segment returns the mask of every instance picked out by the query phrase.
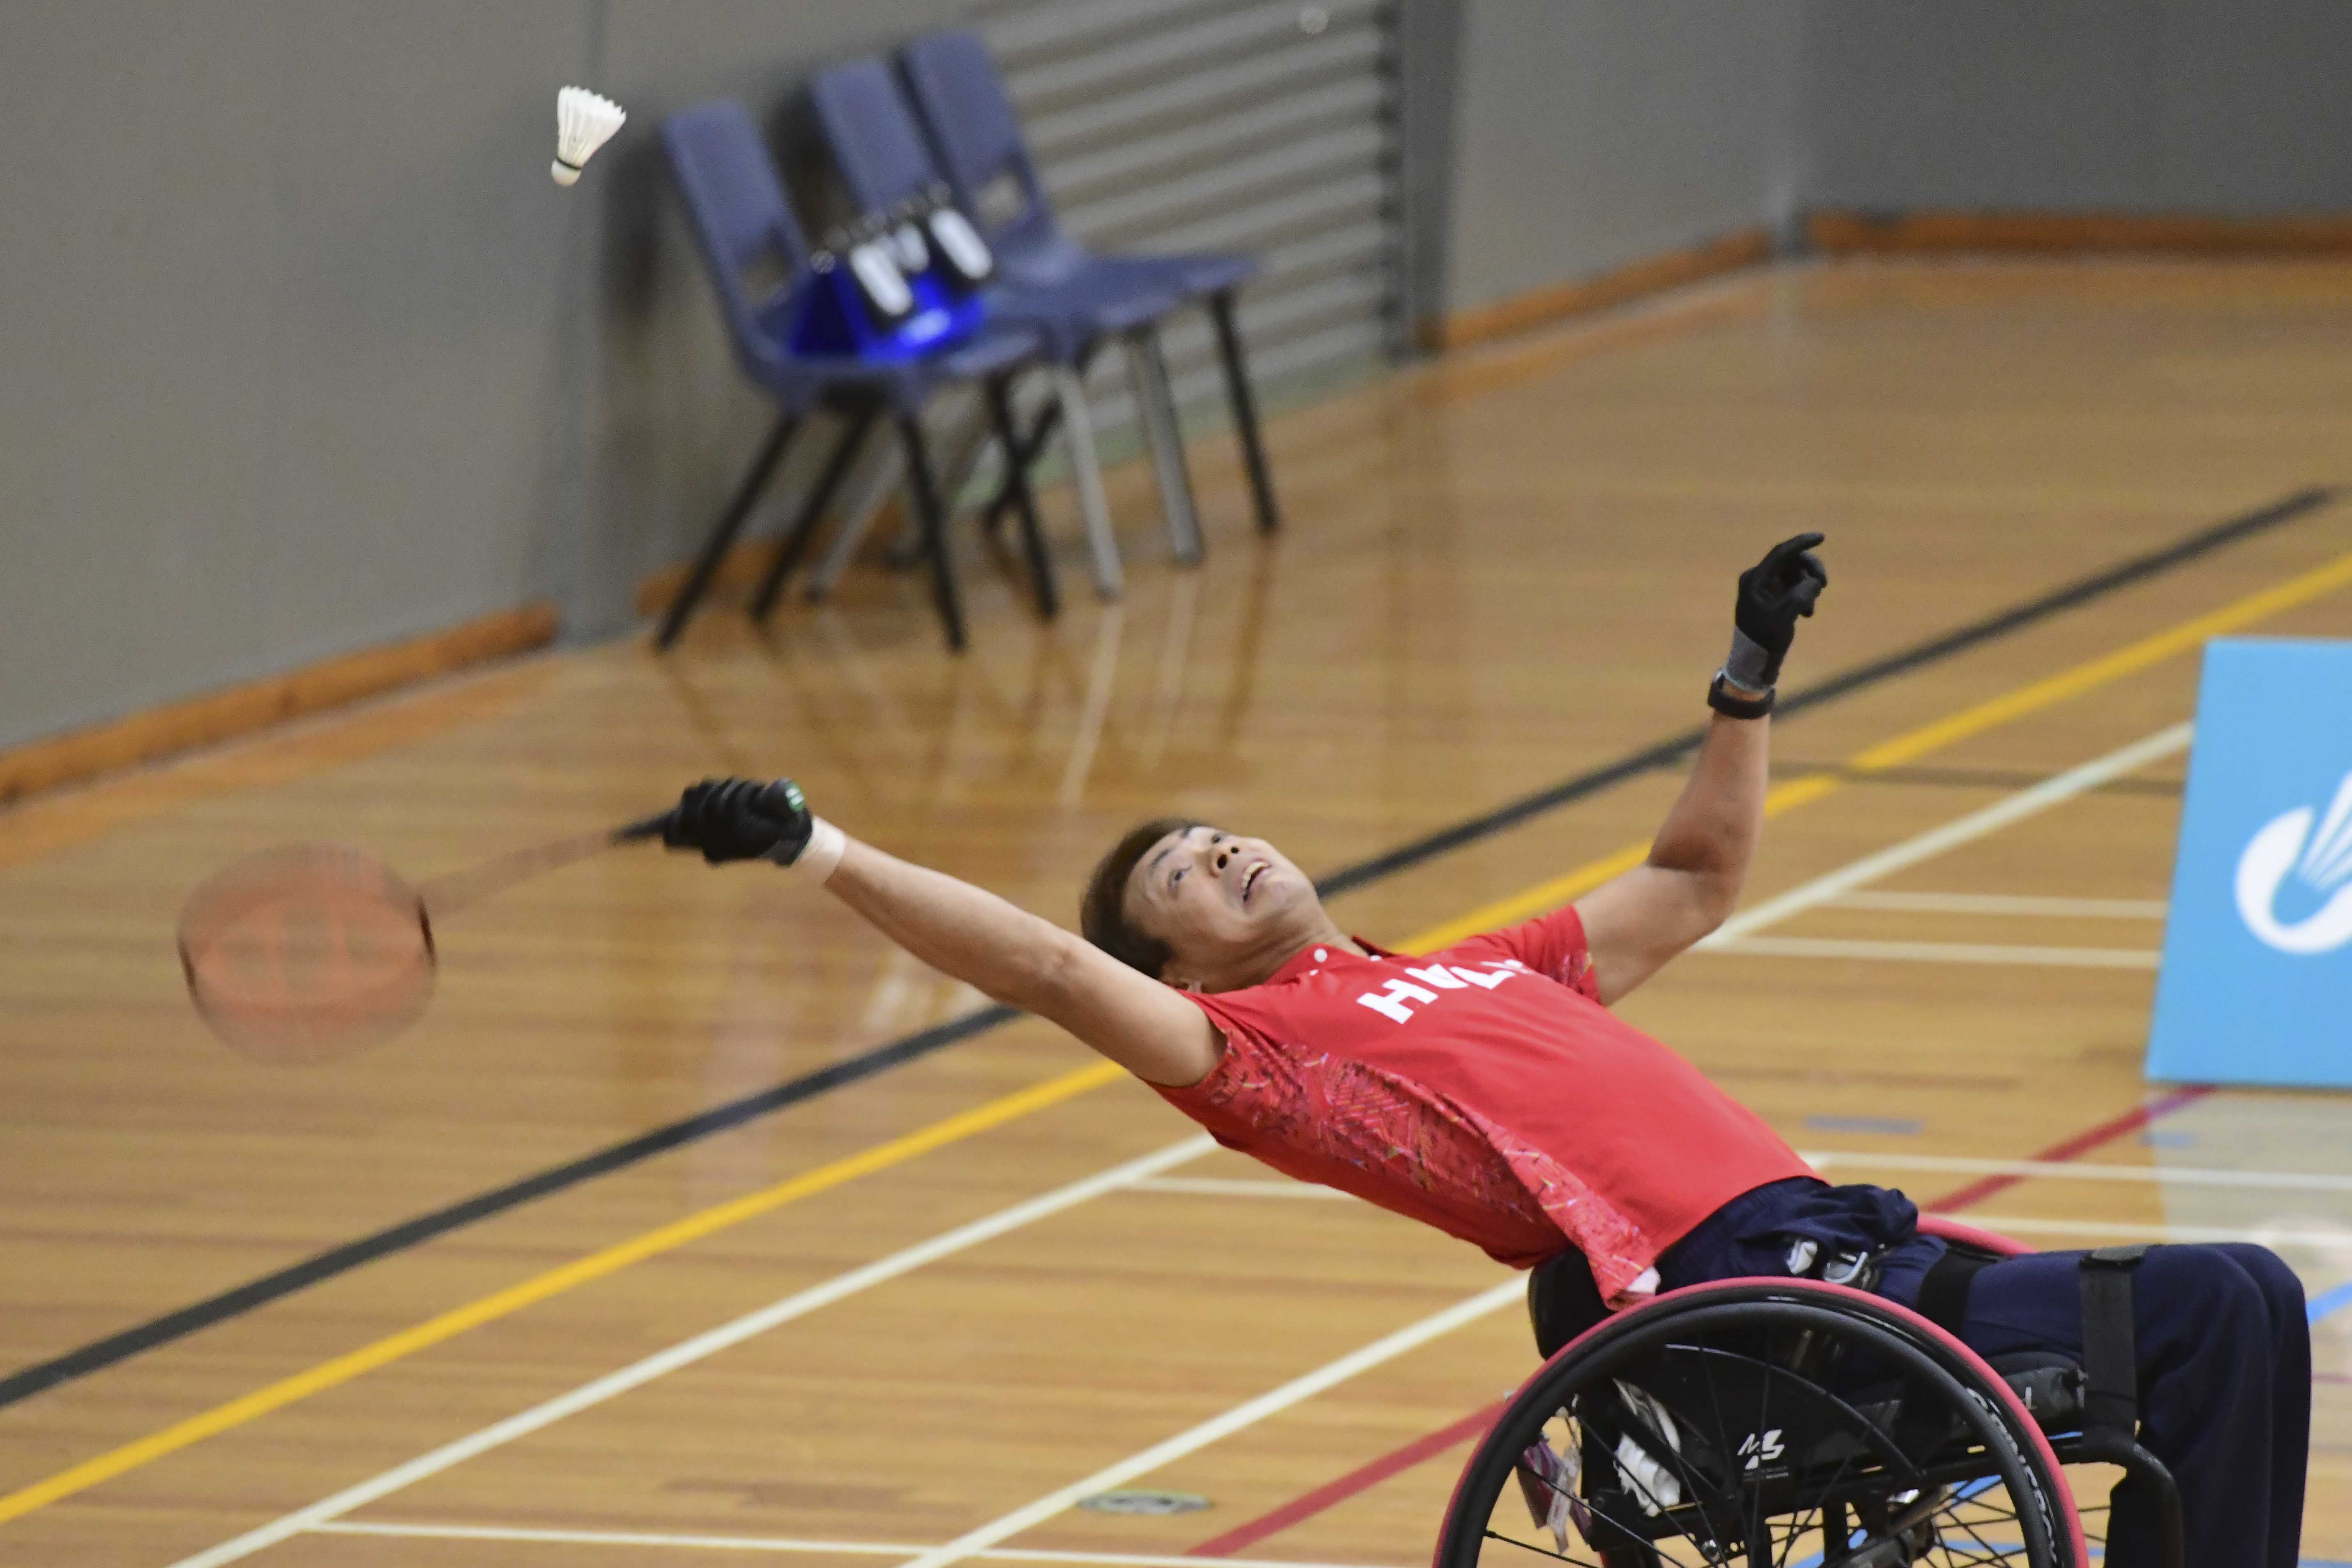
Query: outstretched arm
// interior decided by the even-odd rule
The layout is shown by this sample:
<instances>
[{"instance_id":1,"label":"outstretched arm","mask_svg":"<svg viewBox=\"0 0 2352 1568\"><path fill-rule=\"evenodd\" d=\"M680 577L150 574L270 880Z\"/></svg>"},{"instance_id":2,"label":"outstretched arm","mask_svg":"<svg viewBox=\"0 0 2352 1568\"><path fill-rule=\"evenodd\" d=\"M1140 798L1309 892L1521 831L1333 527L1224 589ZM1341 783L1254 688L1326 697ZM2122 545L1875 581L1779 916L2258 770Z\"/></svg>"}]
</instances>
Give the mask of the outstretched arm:
<instances>
[{"instance_id":1,"label":"outstretched arm","mask_svg":"<svg viewBox=\"0 0 2352 1568\"><path fill-rule=\"evenodd\" d=\"M913 956L1007 1005L1045 1016L1145 1080L1173 1087L1196 1083L1216 1064L1223 1040L1205 1014L1173 990L1111 958L1072 933L977 887L856 841L809 813L795 785L726 781L694 785L665 824L664 839L674 847L698 847L711 862L766 858L803 870Z\"/></svg>"},{"instance_id":2,"label":"outstretched arm","mask_svg":"<svg viewBox=\"0 0 2352 1568\"><path fill-rule=\"evenodd\" d=\"M1602 1002L1613 1003L1722 923L1735 908L1759 837L1769 775L1769 719L1775 682L1800 616L1810 616L1827 574L1811 551L1823 537L1816 532L1786 540L1741 577L1733 649L1708 696L1716 715L1684 789L1658 832L1644 863L1577 901Z\"/></svg>"},{"instance_id":3,"label":"outstretched arm","mask_svg":"<svg viewBox=\"0 0 2352 1568\"><path fill-rule=\"evenodd\" d=\"M1173 1087L1198 1083L1216 1063L1223 1041L1205 1013L1171 988L1111 958L1079 937L977 887L852 840L824 887L883 933L924 963L971 984L1001 1002L1045 1017L1147 1081Z\"/></svg>"},{"instance_id":4,"label":"outstretched arm","mask_svg":"<svg viewBox=\"0 0 2352 1568\"><path fill-rule=\"evenodd\" d=\"M1689 778L1654 840L1645 863L1607 882L1576 903L1586 931L1601 1002L1611 1005L1722 923L1735 906L1760 833L1768 772L1769 719L1739 720L1718 714L1714 718Z\"/></svg>"}]
</instances>

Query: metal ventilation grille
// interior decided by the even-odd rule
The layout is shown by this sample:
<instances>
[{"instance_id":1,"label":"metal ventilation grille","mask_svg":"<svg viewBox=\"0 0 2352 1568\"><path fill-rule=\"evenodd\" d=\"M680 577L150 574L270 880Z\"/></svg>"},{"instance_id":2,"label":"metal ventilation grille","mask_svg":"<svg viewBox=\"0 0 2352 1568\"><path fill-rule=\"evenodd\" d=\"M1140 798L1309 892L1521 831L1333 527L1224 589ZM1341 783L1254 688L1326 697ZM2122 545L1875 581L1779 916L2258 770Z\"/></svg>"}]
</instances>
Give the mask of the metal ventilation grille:
<instances>
[{"instance_id":1,"label":"metal ventilation grille","mask_svg":"<svg viewBox=\"0 0 2352 1568\"><path fill-rule=\"evenodd\" d=\"M1394 22L1392 0L1329 0L1321 5L1242 0L1006 0L983 9L979 25L1005 77L1062 224L1093 248L1108 251L1234 250L1256 256L1262 271L1243 295L1240 318L1255 379L1263 389L1336 380L1381 364L1402 348L1398 302ZM1223 404L1211 328L1197 310L1172 319L1163 339L1179 402ZM1098 423L1111 428L1133 418L1117 355L1104 354L1092 375Z\"/></svg>"}]
</instances>

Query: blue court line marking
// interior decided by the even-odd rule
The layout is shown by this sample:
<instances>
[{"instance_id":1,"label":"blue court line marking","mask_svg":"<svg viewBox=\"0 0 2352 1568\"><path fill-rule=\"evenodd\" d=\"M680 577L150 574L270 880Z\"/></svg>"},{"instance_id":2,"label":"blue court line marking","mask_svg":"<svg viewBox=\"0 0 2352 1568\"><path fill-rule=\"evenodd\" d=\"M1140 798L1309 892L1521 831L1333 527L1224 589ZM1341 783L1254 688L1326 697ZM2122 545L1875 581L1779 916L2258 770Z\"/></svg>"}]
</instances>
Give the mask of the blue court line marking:
<instances>
[{"instance_id":1,"label":"blue court line marking","mask_svg":"<svg viewBox=\"0 0 2352 1568\"><path fill-rule=\"evenodd\" d=\"M2352 1568L2352 1563L2327 1559L2300 1558L2297 1568ZM2020 1542L1983 1542L1984 1546L2002 1552L2024 1551L2023 1543ZM2086 1542L2087 1555L2095 1561L2104 1559L2104 1548L2102 1544ZM1942 1543L1949 1550L1965 1550L1976 1542L1957 1542L1946 1541ZM1820 1554L1815 1554L1809 1562L1798 1568L1811 1568L1821 1561Z\"/></svg>"},{"instance_id":2,"label":"blue court line marking","mask_svg":"<svg viewBox=\"0 0 2352 1568\"><path fill-rule=\"evenodd\" d=\"M1956 1492L1954 1501L1965 1500L1980 1494L1999 1483L1999 1477L1987 1477L1968 1484ZM1824 1552L1817 1552L1792 1564L1788 1568L1818 1568L1824 1559ZM1847 1544L1850 1549L1853 1544L1853 1537L1864 1532L1858 1528L1850 1533ZM2021 1550L2021 1542L2017 1549Z\"/></svg>"},{"instance_id":3,"label":"blue court line marking","mask_svg":"<svg viewBox=\"0 0 2352 1568\"><path fill-rule=\"evenodd\" d=\"M2339 1285L2307 1301L2307 1323L2315 1325L2334 1313L2352 1304L2352 1281Z\"/></svg>"},{"instance_id":4,"label":"blue court line marking","mask_svg":"<svg viewBox=\"0 0 2352 1568\"><path fill-rule=\"evenodd\" d=\"M1805 1126L1811 1131L1900 1135L1917 1135L1924 1128L1920 1120L1864 1116L1809 1115L1805 1119Z\"/></svg>"}]
</instances>

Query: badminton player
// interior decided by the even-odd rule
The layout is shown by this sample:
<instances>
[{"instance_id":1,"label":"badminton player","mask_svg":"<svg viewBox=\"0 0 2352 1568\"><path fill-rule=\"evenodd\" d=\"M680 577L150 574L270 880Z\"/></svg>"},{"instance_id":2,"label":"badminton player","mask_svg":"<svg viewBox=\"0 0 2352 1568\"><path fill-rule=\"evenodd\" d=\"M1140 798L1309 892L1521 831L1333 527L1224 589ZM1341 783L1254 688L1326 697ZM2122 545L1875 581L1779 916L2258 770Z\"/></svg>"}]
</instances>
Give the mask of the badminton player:
<instances>
[{"instance_id":1,"label":"badminton player","mask_svg":"<svg viewBox=\"0 0 2352 1568\"><path fill-rule=\"evenodd\" d=\"M1645 862L1558 911L1415 957L1387 951L1336 925L1307 877L1271 845L1220 824L1171 817L1138 826L1106 855L1084 889L1080 938L970 884L891 857L813 815L790 782L710 781L687 790L665 838L715 863L766 858L814 879L909 953L1010 1005L1048 1018L1133 1073L1231 1149L1434 1226L1609 1308L1711 1279L1792 1273L1852 1284L1911 1306L1948 1256L1943 1242L1916 1234L1916 1209L1897 1191L1824 1184L1761 1120L1608 1008L1718 925L1734 908L1760 833L1774 687L1801 617L1811 616L1828 578L1809 533L1780 543L1738 580L1731 651L1707 692L1715 718ZM2171 1467L2182 1492L2191 1568L2291 1568L2297 1559L2311 1394L2308 1336L2299 1281L2273 1253L2251 1246L2154 1247L2137 1268L2132 1300L2144 1445ZM1985 1355L2036 1349L2082 1355L2079 1254L2050 1253L2000 1261L1965 1276L1948 1319ZM2110 1563L2156 1561L2157 1517L2127 1483L2110 1517Z\"/></svg>"}]
</instances>

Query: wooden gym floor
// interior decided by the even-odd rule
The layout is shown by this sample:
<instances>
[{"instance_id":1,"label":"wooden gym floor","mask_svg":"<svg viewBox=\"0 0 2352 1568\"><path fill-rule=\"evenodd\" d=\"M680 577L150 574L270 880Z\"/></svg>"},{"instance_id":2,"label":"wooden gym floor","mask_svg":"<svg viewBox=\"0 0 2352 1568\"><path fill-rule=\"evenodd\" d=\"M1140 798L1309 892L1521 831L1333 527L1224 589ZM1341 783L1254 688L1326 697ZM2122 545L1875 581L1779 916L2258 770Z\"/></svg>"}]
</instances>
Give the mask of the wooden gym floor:
<instances>
[{"instance_id":1,"label":"wooden gym floor","mask_svg":"<svg viewBox=\"0 0 2352 1568\"><path fill-rule=\"evenodd\" d=\"M1045 1025L1016 1021L882 1067L867 1055L979 1005L787 878L620 849L518 886L446 921L438 997L413 1034L341 1066L268 1069L219 1048L189 1013L171 939L179 898L217 863L289 838L354 842L421 879L642 813L706 773L791 771L849 829L1066 920L1091 856L1133 818L1178 808L1265 833L1314 870L1336 870L1633 753L1698 721L1739 569L1783 534L1822 527L1834 584L1790 665L1801 689L2352 474L2352 268L2142 264L1863 265L1756 273L1617 320L1514 339L1278 418L1270 431L1289 528L1258 541L1224 440L1195 455L1210 559L1190 574L1165 564L1143 474L1117 474L1132 586L1116 609L1084 595L1069 516L1054 512L1074 603L1052 626L1029 617L1002 563L969 549L974 650L943 657L918 582L865 569L823 610L792 603L764 637L720 605L665 660L635 643L540 658L0 816L2 1375L656 1128L785 1082L790 1103L460 1225L0 1406L0 1563L702 1564L728 1542L818 1568L987 1549L990 1561L1135 1562L1190 1553L1370 1566L1422 1563L1475 1417L1532 1365L1513 1278L1462 1245L1204 1149L1187 1122ZM2352 1102L2325 1095L2168 1092L2138 1074L2200 637L2217 630L2352 637L2352 499L2307 498L2273 519L1781 721L1781 792L1738 941L1686 957L1625 1005L1842 1178L1880 1180L2042 1243L2252 1235L2281 1248L2323 1310L2352 1300ZM1352 927L1394 943L1565 897L1656 822L1676 777L1650 769L1361 884L1334 905ZM2308 1559L2352 1559L2352 1311L2322 1316ZM2023 816L1848 888L1818 879L2051 781ZM1202 1494L1210 1510L1145 1518L1066 1509L1074 1493L1131 1484Z\"/></svg>"}]
</instances>

